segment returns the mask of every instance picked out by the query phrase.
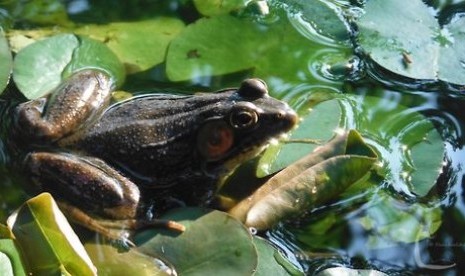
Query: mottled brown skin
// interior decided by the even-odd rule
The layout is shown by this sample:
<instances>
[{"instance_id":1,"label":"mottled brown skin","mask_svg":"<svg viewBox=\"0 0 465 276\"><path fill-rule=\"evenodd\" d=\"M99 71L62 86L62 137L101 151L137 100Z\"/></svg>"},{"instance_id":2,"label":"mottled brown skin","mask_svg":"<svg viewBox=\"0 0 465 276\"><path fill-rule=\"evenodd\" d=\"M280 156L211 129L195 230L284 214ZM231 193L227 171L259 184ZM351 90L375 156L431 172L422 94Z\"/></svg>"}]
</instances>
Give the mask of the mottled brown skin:
<instances>
[{"instance_id":1,"label":"mottled brown skin","mask_svg":"<svg viewBox=\"0 0 465 276\"><path fill-rule=\"evenodd\" d=\"M121 220L143 219L147 207L154 204L157 209L175 202L182 202L188 205L204 205L208 203L216 189L216 184L244 161L256 155L268 144L269 140L290 130L297 123L297 115L288 105L269 96L264 83L256 79L245 80L238 89L226 89L219 92L189 96L161 95L150 95L135 97L109 107L112 84L107 75L98 71L84 70L72 76L48 97L20 104L15 111L15 132L31 150L24 162L25 169L42 190L50 192L68 208L78 207L77 212L82 215L93 214L106 218ZM91 217L83 219L77 216L83 224L90 224ZM93 230L101 231L95 227L90 226Z\"/></svg>"}]
</instances>

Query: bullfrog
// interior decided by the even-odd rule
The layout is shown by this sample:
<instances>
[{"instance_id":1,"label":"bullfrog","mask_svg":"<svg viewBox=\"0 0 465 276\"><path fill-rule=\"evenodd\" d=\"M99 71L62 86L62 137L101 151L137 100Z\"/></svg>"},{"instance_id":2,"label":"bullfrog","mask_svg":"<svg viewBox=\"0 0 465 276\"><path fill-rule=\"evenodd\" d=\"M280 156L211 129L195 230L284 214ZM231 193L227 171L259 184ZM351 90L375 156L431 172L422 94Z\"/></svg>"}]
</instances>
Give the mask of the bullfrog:
<instances>
[{"instance_id":1,"label":"bullfrog","mask_svg":"<svg viewBox=\"0 0 465 276\"><path fill-rule=\"evenodd\" d=\"M28 150L22 165L27 174L40 189L51 193L65 210L72 214L73 220L114 239L103 222L98 222L95 218L103 218L112 221L132 221L130 228L142 221L151 221L168 207L179 205L208 206L218 186L237 166L261 152L271 140L287 132L296 125L298 118L295 112L285 103L269 96L266 84L258 79L245 79L238 88L225 89L214 93L199 93L192 95L178 95L156 94L137 96L115 104L110 103L113 82L107 74L98 70L82 70L72 75L50 94L44 97L19 104L14 111L14 137Z\"/></svg>"}]
</instances>

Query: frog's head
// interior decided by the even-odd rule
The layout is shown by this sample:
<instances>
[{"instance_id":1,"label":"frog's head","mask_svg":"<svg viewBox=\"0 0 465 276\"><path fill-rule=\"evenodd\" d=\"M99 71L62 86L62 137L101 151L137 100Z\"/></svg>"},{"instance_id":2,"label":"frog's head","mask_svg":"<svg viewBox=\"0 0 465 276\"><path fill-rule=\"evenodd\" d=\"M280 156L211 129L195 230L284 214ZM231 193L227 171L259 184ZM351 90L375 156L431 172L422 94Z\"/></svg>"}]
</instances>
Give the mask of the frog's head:
<instances>
[{"instance_id":1,"label":"frog's head","mask_svg":"<svg viewBox=\"0 0 465 276\"><path fill-rule=\"evenodd\" d=\"M263 150L269 143L272 139L277 138L292 129L296 124L298 120L297 114L285 103L269 96L266 84L262 80L256 79L246 79L238 89L224 91L224 93L230 93L228 104L223 104L220 109L215 111L220 117L211 118L205 121L203 125L199 128L197 138L197 149L207 163L207 168L215 167L220 164L223 170L230 171L243 162L255 156Z\"/></svg>"}]
</instances>

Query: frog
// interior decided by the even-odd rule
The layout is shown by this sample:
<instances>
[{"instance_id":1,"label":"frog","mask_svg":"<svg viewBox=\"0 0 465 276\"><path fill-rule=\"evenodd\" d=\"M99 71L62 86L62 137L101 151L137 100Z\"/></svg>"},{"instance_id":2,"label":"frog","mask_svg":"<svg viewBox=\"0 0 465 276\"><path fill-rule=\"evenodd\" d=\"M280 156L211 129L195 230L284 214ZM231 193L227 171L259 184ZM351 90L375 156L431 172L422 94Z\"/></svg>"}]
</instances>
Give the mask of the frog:
<instances>
[{"instance_id":1,"label":"frog","mask_svg":"<svg viewBox=\"0 0 465 276\"><path fill-rule=\"evenodd\" d=\"M27 151L20 165L39 191L49 192L72 220L113 240L121 240L122 236L113 234L109 229L116 223L130 229L159 223L176 228L172 222L156 220L160 214L174 206L209 206L219 186L239 165L256 156L266 148L272 140L280 137L295 127L298 121L297 113L286 103L270 96L265 82L255 78L246 79L236 88L226 88L213 93L175 94L151 94L138 95L117 103L111 103L112 92L115 88L114 82L106 72L94 69L85 69L74 73L46 96L18 104L13 112L13 138Z\"/></svg>"}]
</instances>

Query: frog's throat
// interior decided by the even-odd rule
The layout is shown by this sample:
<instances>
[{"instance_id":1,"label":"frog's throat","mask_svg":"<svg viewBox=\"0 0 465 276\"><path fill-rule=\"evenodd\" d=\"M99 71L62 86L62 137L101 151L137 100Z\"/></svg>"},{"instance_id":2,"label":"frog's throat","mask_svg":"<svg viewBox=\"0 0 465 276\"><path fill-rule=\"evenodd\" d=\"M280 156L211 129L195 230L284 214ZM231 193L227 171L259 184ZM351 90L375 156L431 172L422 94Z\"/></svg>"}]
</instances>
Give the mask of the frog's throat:
<instances>
[{"instance_id":1,"label":"frog's throat","mask_svg":"<svg viewBox=\"0 0 465 276\"><path fill-rule=\"evenodd\" d=\"M217 186L217 191L220 190L226 181L235 171L240 165L253 158L257 156L266 149L269 145L269 143L265 143L264 145L258 145L240 153L235 156L235 157L228 160L224 162L224 168L222 172L219 176Z\"/></svg>"}]
</instances>

